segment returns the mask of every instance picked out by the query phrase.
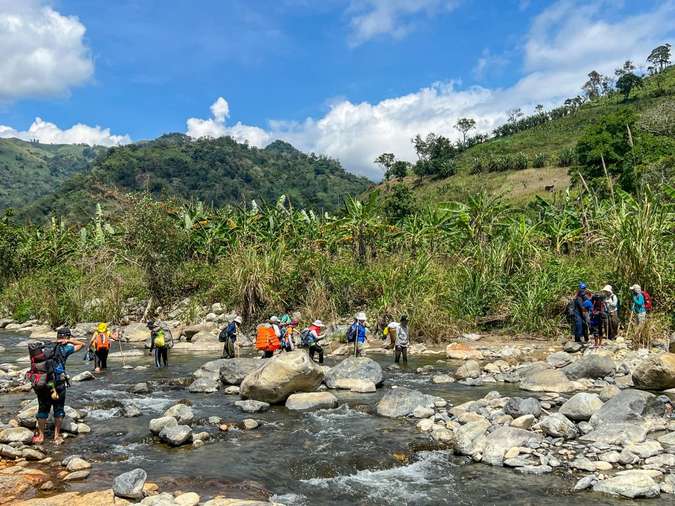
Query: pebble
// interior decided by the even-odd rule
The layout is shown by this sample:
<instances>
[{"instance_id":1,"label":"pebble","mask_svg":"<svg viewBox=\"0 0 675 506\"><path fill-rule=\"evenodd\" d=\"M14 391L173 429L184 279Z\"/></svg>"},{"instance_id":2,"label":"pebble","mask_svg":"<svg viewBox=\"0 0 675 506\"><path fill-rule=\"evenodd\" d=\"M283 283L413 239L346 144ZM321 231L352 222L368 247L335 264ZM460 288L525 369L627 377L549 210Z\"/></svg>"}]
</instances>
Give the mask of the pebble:
<instances>
[{"instance_id":1,"label":"pebble","mask_svg":"<svg viewBox=\"0 0 675 506\"><path fill-rule=\"evenodd\" d=\"M243 425L244 429L249 430L253 430L259 427L259 423L256 420L248 418L243 420Z\"/></svg>"}]
</instances>

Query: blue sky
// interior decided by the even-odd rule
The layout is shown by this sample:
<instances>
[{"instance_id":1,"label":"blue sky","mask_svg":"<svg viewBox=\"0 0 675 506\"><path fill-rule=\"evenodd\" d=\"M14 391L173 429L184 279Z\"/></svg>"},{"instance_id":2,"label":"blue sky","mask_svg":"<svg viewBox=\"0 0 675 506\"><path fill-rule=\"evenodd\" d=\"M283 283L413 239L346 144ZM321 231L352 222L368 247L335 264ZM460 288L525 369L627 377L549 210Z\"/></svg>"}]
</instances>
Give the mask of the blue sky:
<instances>
[{"instance_id":1,"label":"blue sky","mask_svg":"<svg viewBox=\"0 0 675 506\"><path fill-rule=\"evenodd\" d=\"M152 138L167 132L186 132L192 135L228 135L261 146L280 137L302 148L340 158L348 169L377 178L380 174L371 161L381 151L393 151L408 159L413 156L409 138L432 131L455 137L454 122L460 116L476 117L481 131L488 131L505 119L505 111L512 107L530 108L540 102L550 107L566 96L577 94L587 72L595 68L608 73L629 57L641 65L652 46L674 39L675 7L672 1L633 1L417 0L115 0L0 0L0 53L13 55L7 63L0 62L0 136L38 138L44 142L80 142L112 144Z\"/></svg>"}]
</instances>

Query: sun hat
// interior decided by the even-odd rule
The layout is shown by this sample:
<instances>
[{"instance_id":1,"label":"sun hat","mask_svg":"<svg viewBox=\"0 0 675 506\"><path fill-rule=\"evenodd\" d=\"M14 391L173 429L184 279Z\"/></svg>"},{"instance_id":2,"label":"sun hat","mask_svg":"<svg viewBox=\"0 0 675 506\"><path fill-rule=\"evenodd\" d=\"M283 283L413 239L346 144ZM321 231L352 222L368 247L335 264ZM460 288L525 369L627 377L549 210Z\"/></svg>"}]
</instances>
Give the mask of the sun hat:
<instances>
[{"instance_id":1,"label":"sun hat","mask_svg":"<svg viewBox=\"0 0 675 506\"><path fill-rule=\"evenodd\" d=\"M642 290L641 289L640 285L636 284L635 284L630 287L630 290L638 292Z\"/></svg>"},{"instance_id":2,"label":"sun hat","mask_svg":"<svg viewBox=\"0 0 675 506\"><path fill-rule=\"evenodd\" d=\"M107 330L107 324L102 322L98 324L97 329L98 332L106 332Z\"/></svg>"},{"instance_id":3,"label":"sun hat","mask_svg":"<svg viewBox=\"0 0 675 506\"><path fill-rule=\"evenodd\" d=\"M279 318L276 316L271 316L269 320L270 323L275 324L279 322Z\"/></svg>"},{"instance_id":4,"label":"sun hat","mask_svg":"<svg viewBox=\"0 0 675 506\"><path fill-rule=\"evenodd\" d=\"M242 319L241 316L236 316L233 321L240 324L242 323Z\"/></svg>"},{"instance_id":5,"label":"sun hat","mask_svg":"<svg viewBox=\"0 0 675 506\"><path fill-rule=\"evenodd\" d=\"M395 329L399 327L399 323L395 322L391 322L388 324L388 328L393 329Z\"/></svg>"},{"instance_id":6,"label":"sun hat","mask_svg":"<svg viewBox=\"0 0 675 506\"><path fill-rule=\"evenodd\" d=\"M366 314L363 312L358 312L355 317L356 320L360 321L364 321L368 318L366 318Z\"/></svg>"},{"instance_id":7,"label":"sun hat","mask_svg":"<svg viewBox=\"0 0 675 506\"><path fill-rule=\"evenodd\" d=\"M613 293L613 291L612 286L608 284L603 287L601 291L604 291L609 293Z\"/></svg>"},{"instance_id":8,"label":"sun hat","mask_svg":"<svg viewBox=\"0 0 675 506\"><path fill-rule=\"evenodd\" d=\"M322 321L317 319L313 322L313 326L320 327L325 327L325 326Z\"/></svg>"}]
</instances>

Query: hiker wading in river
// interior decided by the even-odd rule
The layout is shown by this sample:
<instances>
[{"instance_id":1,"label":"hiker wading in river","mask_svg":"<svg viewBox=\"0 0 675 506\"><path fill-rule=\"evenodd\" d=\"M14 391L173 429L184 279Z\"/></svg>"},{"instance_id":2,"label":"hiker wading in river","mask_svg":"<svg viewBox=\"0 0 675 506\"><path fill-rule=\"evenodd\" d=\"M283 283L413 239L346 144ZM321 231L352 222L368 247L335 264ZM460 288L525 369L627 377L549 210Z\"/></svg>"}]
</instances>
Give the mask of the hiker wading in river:
<instances>
[{"instance_id":1,"label":"hiker wading in river","mask_svg":"<svg viewBox=\"0 0 675 506\"><path fill-rule=\"evenodd\" d=\"M62 443L61 428L65 412L66 389L69 384L65 368L66 361L69 356L82 348L84 343L71 339L72 335L68 327L57 330L56 342L44 342L30 343L29 348L31 366L27 376L32 385L37 397L38 405L36 432L32 440L33 444L40 444L44 442L46 425L51 409L53 412L55 425L54 434L54 444L58 445Z\"/></svg>"},{"instance_id":2,"label":"hiker wading in river","mask_svg":"<svg viewBox=\"0 0 675 506\"><path fill-rule=\"evenodd\" d=\"M219 335L219 341L224 343L222 358L235 358L238 353L238 349L237 338L242 320L241 316L236 316L221 332Z\"/></svg>"},{"instance_id":3,"label":"hiker wading in river","mask_svg":"<svg viewBox=\"0 0 675 506\"><path fill-rule=\"evenodd\" d=\"M398 364L402 356L404 366L407 365L407 356L409 344L408 318L406 315L402 315L400 324L397 324L396 332L395 351L395 363Z\"/></svg>"},{"instance_id":4,"label":"hiker wading in river","mask_svg":"<svg viewBox=\"0 0 675 506\"><path fill-rule=\"evenodd\" d=\"M118 341L118 336L117 331L111 333L106 323L100 322L89 343L88 349L93 350L94 354L95 372L100 372L103 370L107 369L107 360L111 345L111 341Z\"/></svg>"},{"instance_id":5,"label":"hiker wading in river","mask_svg":"<svg viewBox=\"0 0 675 506\"><path fill-rule=\"evenodd\" d=\"M154 363L157 368L168 367L168 351L173 345L173 340L172 335L168 330L163 328L160 323L153 320L149 320L147 326L150 331L150 352L154 357Z\"/></svg>"}]
</instances>

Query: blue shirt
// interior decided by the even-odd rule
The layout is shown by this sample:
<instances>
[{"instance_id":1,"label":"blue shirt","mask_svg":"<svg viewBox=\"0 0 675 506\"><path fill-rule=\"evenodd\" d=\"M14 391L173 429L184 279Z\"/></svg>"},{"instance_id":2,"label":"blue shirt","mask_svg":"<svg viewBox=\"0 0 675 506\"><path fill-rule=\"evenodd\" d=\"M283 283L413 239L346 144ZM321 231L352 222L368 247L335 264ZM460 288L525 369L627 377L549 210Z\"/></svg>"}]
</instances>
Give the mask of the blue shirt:
<instances>
[{"instance_id":1,"label":"blue shirt","mask_svg":"<svg viewBox=\"0 0 675 506\"><path fill-rule=\"evenodd\" d=\"M54 367L54 372L57 374L61 374L65 373L65 363L68 357L75 352L75 346L69 343L70 344L60 345L61 351L61 360L55 362Z\"/></svg>"},{"instance_id":2,"label":"blue shirt","mask_svg":"<svg viewBox=\"0 0 675 506\"><path fill-rule=\"evenodd\" d=\"M366 339L366 336L367 328L363 325L357 323L357 329L356 327L357 334L357 338L359 343L365 343Z\"/></svg>"},{"instance_id":3,"label":"blue shirt","mask_svg":"<svg viewBox=\"0 0 675 506\"><path fill-rule=\"evenodd\" d=\"M634 313L644 313L646 312L644 295L641 293L633 295L633 309L632 309Z\"/></svg>"}]
</instances>

